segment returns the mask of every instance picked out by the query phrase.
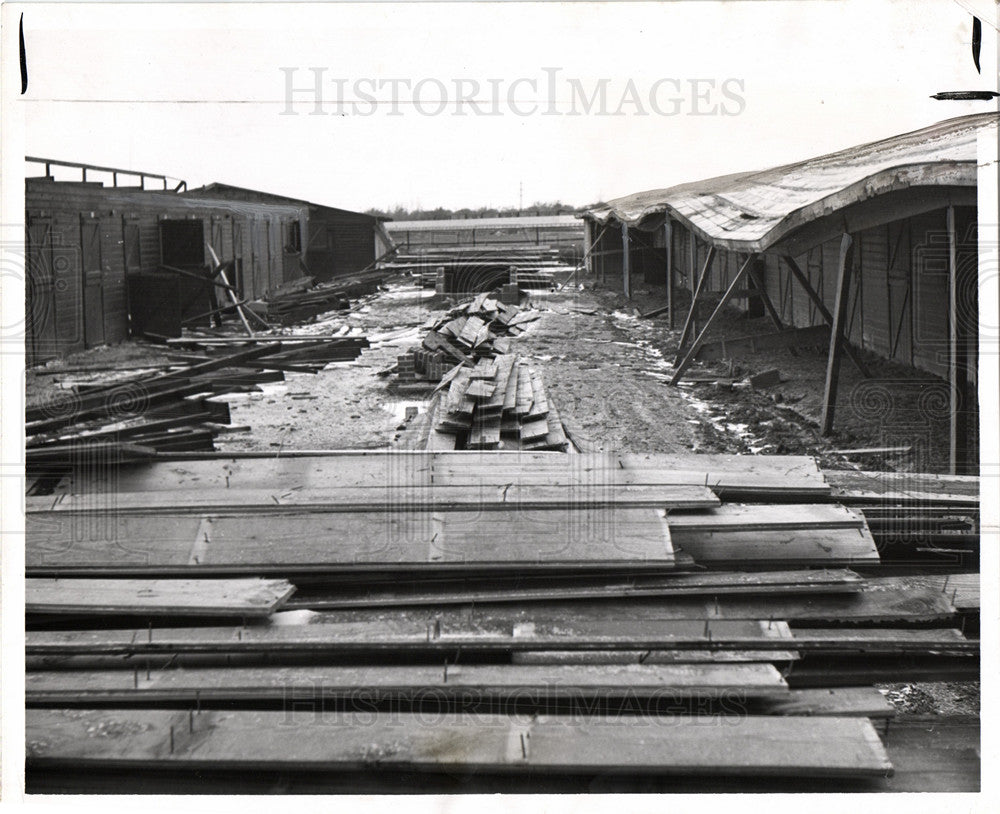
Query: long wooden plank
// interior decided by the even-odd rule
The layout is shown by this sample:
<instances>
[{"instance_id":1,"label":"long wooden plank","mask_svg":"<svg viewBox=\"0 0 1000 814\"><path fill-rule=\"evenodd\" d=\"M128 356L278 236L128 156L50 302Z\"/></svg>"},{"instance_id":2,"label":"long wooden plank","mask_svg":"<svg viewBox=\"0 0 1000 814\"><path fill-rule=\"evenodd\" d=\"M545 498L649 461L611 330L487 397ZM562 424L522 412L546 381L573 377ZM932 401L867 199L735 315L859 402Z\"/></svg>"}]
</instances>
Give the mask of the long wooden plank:
<instances>
[{"instance_id":1,"label":"long wooden plank","mask_svg":"<svg viewBox=\"0 0 1000 814\"><path fill-rule=\"evenodd\" d=\"M403 513L292 513L251 516L203 516L179 514L144 516L119 514L113 509L91 514L60 512L29 514L26 520L26 567L33 576L85 569L154 574L161 568L173 573L194 568L215 573L238 573L242 568L264 572L338 568L358 570L418 566L489 567L530 566L535 569L576 565L670 568L674 560L669 530L661 515L651 509L594 509L493 512Z\"/></svg>"},{"instance_id":2,"label":"long wooden plank","mask_svg":"<svg viewBox=\"0 0 1000 814\"><path fill-rule=\"evenodd\" d=\"M980 501L980 478L973 476L940 475L925 473L894 473L859 471L828 470L825 474L827 480L831 485L832 495L854 503L872 503L883 505L896 502L906 504L932 504L978 506Z\"/></svg>"},{"instance_id":3,"label":"long wooden plank","mask_svg":"<svg viewBox=\"0 0 1000 814\"><path fill-rule=\"evenodd\" d=\"M588 453L567 457L547 452L412 452L347 451L321 454L288 452L267 457L211 457L121 468L113 487L122 492L171 490L181 488L269 488L276 482L299 488L378 485L427 485L443 481L449 485L494 485L517 479L522 483L550 483L554 474L567 484L669 485L707 485L711 487L751 487L760 482L768 488L792 490L808 488L829 492L829 487L813 459L801 456L744 456L700 454L638 454ZM99 474L78 473L74 492L84 493L105 490Z\"/></svg>"},{"instance_id":4,"label":"long wooden plank","mask_svg":"<svg viewBox=\"0 0 1000 814\"><path fill-rule=\"evenodd\" d=\"M27 767L34 768L65 766L80 767L238 769L350 771L398 769L456 769L501 772L580 772L639 771L660 774L773 774L793 776L884 776L893 770L876 731L867 719L823 717L739 717L737 726L707 726L700 718L621 718L585 721L541 716L527 720L503 716L467 718L440 715L430 724L423 715L372 716L360 727L355 713L325 715L319 727L314 713L232 711L200 713L140 710L133 711L33 710L27 711ZM95 732L114 733L114 737L94 737Z\"/></svg>"},{"instance_id":5,"label":"long wooden plank","mask_svg":"<svg viewBox=\"0 0 1000 814\"><path fill-rule=\"evenodd\" d=\"M839 687L835 688L814 688L798 689L755 700L754 714L808 716L864 717L871 718L893 718L896 713L895 706L875 687Z\"/></svg>"},{"instance_id":6,"label":"long wooden plank","mask_svg":"<svg viewBox=\"0 0 1000 814\"><path fill-rule=\"evenodd\" d=\"M667 508L710 508L719 504L718 498L706 487L693 485L596 487L504 484L491 487L437 486L433 489L392 485L322 489L299 489L278 482L270 489L189 489L160 492L121 492L114 496L114 512L139 514L162 512L214 513L237 510L243 513L273 513L294 509L313 512L411 512L415 510L455 510L470 509L495 511L602 506ZM93 494L26 498L26 511L92 511Z\"/></svg>"},{"instance_id":7,"label":"long wooden plank","mask_svg":"<svg viewBox=\"0 0 1000 814\"><path fill-rule=\"evenodd\" d=\"M145 580L71 579L28 578L25 582L25 611L29 614L82 614L106 616L125 615L172 615L266 617L280 608L294 592L295 587L285 580L263 579L212 579L180 580L154 579Z\"/></svg>"},{"instance_id":8,"label":"long wooden plank","mask_svg":"<svg viewBox=\"0 0 1000 814\"><path fill-rule=\"evenodd\" d=\"M705 532L698 530L682 530L671 526L671 535L676 550L689 554L698 564L731 567L747 564L772 563L776 565L794 564L805 565L853 565L876 564L881 560L874 540L868 529L808 529L777 531L744 531L740 530Z\"/></svg>"},{"instance_id":9,"label":"long wooden plank","mask_svg":"<svg viewBox=\"0 0 1000 814\"><path fill-rule=\"evenodd\" d=\"M864 529L865 523L863 515L846 507L828 504L801 504L757 505L727 504L705 512L686 512L669 515L668 520L671 530L678 532L768 531L838 529Z\"/></svg>"},{"instance_id":10,"label":"long wooden plank","mask_svg":"<svg viewBox=\"0 0 1000 814\"><path fill-rule=\"evenodd\" d=\"M237 628L177 628L150 630L39 631L27 633L26 656L132 655L186 653L296 655L311 655L356 652L408 652L435 653L518 651L580 651L698 649L717 650L795 650L861 652L925 653L939 647L938 643L898 636L891 629L880 637L799 633L794 637L768 635L767 624L781 633L783 623L746 620L682 620L574 619L526 621L489 619L470 621L440 617L428 620L393 618L282 626L248 626ZM939 645L956 654L977 654L979 642L944 636Z\"/></svg>"},{"instance_id":11,"label":"long wooden plank","mask_svg":"<svg viewBox=\"0 0 1000 814\"><path fill-rule=\"evenodd\" d=\"M847 569L824 569L770 572L716 572L692 574L677 573L664 577L633 576L628 579L611 575L599 579L585 578L539 581L521 575L512 584L494 585L468 581L441 581L430 585L426 582L378 584L367 587L338 586L334 589L302 591L288 603L287 608L333 609L337 608L498 603L507 603L556 599L596 599L603 598L760 595L852 592L858 590L862 578Z\"/></svg>"},{"instance_id":12,"label":"long wooden plank","mask_svg":"<svg viewBox=\"0 0 1000 814\"><path fill-rule=\"evenodd\" d=\"M787 686L774 665L762 663L646 665L642 664L577 666L503 665L304 666L159 669L140 673L133 669L29 672L26 676L26 703L38 705L102 705L111 703L150 704L207 701L249 702L351 698L398 698L479 700L630 697L641 698L710 698L737 693L744 697L787 692Z\"/></svg>"}]
</instances>

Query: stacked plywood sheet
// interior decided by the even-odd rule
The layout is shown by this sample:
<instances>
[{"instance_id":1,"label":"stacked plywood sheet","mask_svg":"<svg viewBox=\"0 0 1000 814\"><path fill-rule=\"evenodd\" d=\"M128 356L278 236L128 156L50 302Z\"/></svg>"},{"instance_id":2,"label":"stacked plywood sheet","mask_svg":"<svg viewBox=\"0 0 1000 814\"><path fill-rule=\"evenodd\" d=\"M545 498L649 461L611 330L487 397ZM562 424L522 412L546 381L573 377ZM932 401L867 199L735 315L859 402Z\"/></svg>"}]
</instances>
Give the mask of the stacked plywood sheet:
<instances>
[{"instance_id":1,"label":"stacked plywood sheet","mask_svg":"<svg viewBox=\"0 0 1000 814\"><path fill-rule=\"evenodd\" d=\"M872 682L976 675L979 645L958 628L978 610L978 592L969 575L886 576L862 511L837 504L824 477L810 458L578 454L527 452L370 452L198 458L180 453L161 463L123 467L114 478L79 471L47 498L28 498L26 553L29 603L26 667L29 787L74 777L166 776L218 778L220 772L295 771L327 783L355 784L403 768L468 777L504 772L531 789L541 776L623 773L717 779L766 774L787 785L829 775L849 784L882 783L893 767L874 725L894 713ZM357 700L364 699L366 725L359 726ZM113 511L100 501L115 486ZM312 727L318 709L329 728Z\"/></svg>"}]
</instances>

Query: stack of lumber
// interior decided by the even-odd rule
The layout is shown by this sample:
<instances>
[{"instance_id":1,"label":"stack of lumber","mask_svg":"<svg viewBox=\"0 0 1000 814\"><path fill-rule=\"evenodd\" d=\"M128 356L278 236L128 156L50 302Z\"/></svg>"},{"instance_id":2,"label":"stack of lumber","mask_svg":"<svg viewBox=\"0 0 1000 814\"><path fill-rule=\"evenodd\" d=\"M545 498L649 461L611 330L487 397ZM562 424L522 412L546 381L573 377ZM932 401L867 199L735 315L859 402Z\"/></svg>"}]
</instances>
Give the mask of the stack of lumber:
<instances>
[{"instance_id":1,"label":"stack of lumber","mask_svg":"<svg viewBox=\"0 0 1000 814\"><path fill-rule=\"evenodd\" d=\"M249 303L248 307L268 322L285 325L302 322L320 314L335 310L343 310L350 307L350 300L375 292L390 272L386 270L372 270L337 278L328 282L315 284L313 278L306 277L270 292L266 298Z\"/></svg>"},{"instance_id":2,"label":"stack of lumber","mask_svg":"<svg viewBox=\"0 0 1000 814\"><path fill-rule=\"evenodd\" d=\"M439 381L446 371L459 364L471 366L479 359L490 359L510 352L510 337L516 336L526 330L527 325L541 317L541 312L523 305L505 304L488 294L484 293L448 312L444 317L431 321L425 326L429 329L422 342L421 348L413 352L416 373L427 380Z\"/></svg>"},{"instance_id":3,"label":"stack of lumber","mask_svg":"<svg viewBox=\"0 0 1000 814\"><path fill-rule=\"evenodd\" d=\"M425 441L422 448L418 442L409 444L409 448L507 450L548 450L567 451L569 442L555 405L548 399L542 374L514 355L500 355L493 359L480 358L473 368L459 367L441 384L447 386L429 409L425 420L430 428L425 439L422 431L418 438Z\"/></svg>"},{"instance_id":4,"label":"stack of lumber","mask_svg":"<svg viewBox=\"0 0 1000 814\"><path fill-rule=\"evenodd\" d=\"M243 337L213 337L187 336L168 340L168 345L188 350L188 356L181 353L175 354L176 358L193 359L213 359L237 349L253 347L263 343L280 343L280 349L259 359L260 366L270 369L297 372L317 372L330 363L355 360L369 344L367 337L340 335L325 336L319 335L264 335L253 338Z\"/></svg>"},{"instance_id":5,"label":"stack of lumber","mask_svg":"<svg viewBox=\"0 0 1000 814\"><path fill-rule=\"evenodd\" d=\"M640 779L632 791L668 774L705 791L724 781L746 790L767 776L773 790L806 790L824 776L854 790L891 790L895 746L875 729L895 712L873 683L977 677L979 642L960 630L979 610L978 575L952 571L899 575L882 563L861 509L841 505L813 459L784 456L561 454L553 452L355 452L232 456L173 453L163 462L128 465L113 473L78 471L51 496L26 498L28 790L170 777L182 784L197 776L211 790L235 772L242 783L262 772L283 772L295 788L354 790L418 768L429 783L461 777L463 790L482 789L482 778L502 773L520 790L538 789L544 778L622 774ZM116 487L114 515L93 500Z\"/></svg>"},{"instance_id":6,"label":"stack of lumber","mask_svg":"<svg viewBox=\"0 0 1000 814\"><path fill-rule=\"evenodd\" d=\"M315 372L331 361L356 358L368 341L362 337L284 337L274 340L266 337L255 338L176 339L176 345L196 348L198 353L177 354L185 361L166 370L160 369L118 377L102 384L79 384L54 398L26 409L25 417L27 470L30 476L45 475L88 460L107 466L130 460L149 458L164 450L214 450L214 439L230 421L229 406L217 396L258 387L262 383L284 380L284 371Z\"/></svg>"},{"instance_id":7,"label":"stack of lumber","mask_svg":"<svg viewBox=\"0 0 1000 814\"><path fill-rule=\"evenodd\" d=\"M564 263L558 250L546 247L463 247L433 246L421 251L399 251L391 262L379 264L382 269L409 274L419 279L424 287L434 287L443 282L445 293L468 293L489 291L502 284L515 282L526 289L547 289L552 287L557 276L572 271L574 267ZM443 269L444 281L438 280Z\"/></svg>"}]
</instances>

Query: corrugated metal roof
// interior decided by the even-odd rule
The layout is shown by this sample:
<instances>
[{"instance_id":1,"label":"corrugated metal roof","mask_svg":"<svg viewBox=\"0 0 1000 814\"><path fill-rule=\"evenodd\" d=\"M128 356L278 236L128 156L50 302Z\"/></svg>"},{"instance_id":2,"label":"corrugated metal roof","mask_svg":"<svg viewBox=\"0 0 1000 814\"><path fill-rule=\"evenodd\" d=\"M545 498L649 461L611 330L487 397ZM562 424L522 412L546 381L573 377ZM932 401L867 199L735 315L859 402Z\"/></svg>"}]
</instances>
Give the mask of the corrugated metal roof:
<instances>
[{"instance_id":1,"label":"corrugated metal roof","mask_svg":"<svg viewBox=\"0 0 1000 814\"><path fill-rule=\"evenodd\" d=\"M390 232L421 231L448 231L478 229L556 228L583 228L576 215L559 215L557 216L537 216L430 220L412 221L395 221L385 224Z\"/></svg>"},{"instance_id":2,"label":"corrugated metal roof","mask_svg":"<svg viewBox=\"0 0 1000 814\"><path fill-rule=\"evenodd\" d=\"M977 173L977 139L981 131L997 128L998 114L990 112L946 120L926 128L808 160L761 171L736 174L626 196L590 210L586 215L602 223L611 218L633 225L650 216L666 212L690 226L703 237L724 248L740 251L762 251L804 224L855 203L892 191L917 186L975 186Z\"/></svg>"}]
</instances>

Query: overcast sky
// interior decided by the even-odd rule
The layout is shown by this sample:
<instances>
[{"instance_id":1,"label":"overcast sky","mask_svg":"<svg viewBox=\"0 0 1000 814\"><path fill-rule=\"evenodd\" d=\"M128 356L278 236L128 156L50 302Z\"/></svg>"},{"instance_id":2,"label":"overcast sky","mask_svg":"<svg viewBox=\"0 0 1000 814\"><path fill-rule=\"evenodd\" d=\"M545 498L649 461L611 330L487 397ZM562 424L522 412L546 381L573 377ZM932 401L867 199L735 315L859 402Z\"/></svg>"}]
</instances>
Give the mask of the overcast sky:
<instances>
[{"instance_id":1,"label":"overcast sky","mask_svg":"<svg viewBox=\"0 0 1000 814\"><path fill-rule=\"evenodd\" d=\"M575 205L710 176L784 163L917 128L941 119L992 108L982 103L939 102L928 98L934 91L994 87L996 48L987 26L983 77L977 76L970 54L972 15L954 0L823 2L775 2L400 4L239 6L37 6L26 7L24 21L30 83L25 105L25 147L30 154L167 173L196 185L219 180L351 208L406 206L517 206L522 183L524 203L558 200ZM313 93L297 93L287 116L285 68L291 70L295 88L310 88L321 68L324 115L316 115ZM379 105L363 103L358 91L379 97ZM461 98L478 100L478 110L455 102Z\"/></svg>"}]
</instances>

